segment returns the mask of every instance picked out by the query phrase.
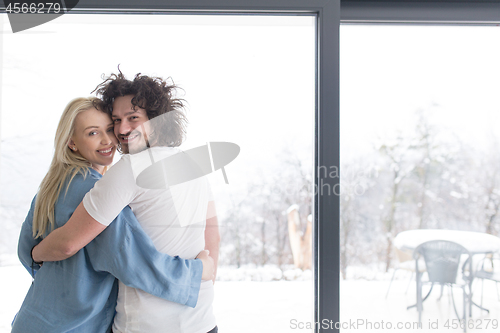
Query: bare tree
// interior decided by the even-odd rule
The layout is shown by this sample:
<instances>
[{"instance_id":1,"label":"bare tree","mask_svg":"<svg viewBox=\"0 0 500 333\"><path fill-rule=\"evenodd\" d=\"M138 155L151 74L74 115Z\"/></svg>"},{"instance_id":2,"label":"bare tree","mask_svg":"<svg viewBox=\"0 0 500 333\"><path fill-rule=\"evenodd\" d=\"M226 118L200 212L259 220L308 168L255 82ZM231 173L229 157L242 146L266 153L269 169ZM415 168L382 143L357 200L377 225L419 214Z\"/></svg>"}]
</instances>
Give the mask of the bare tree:
<instances>
[{"instance_id":1,"label":"bare tree","mask_svg":"<svg viewBox=\"0 0 500 333\"><path fill-rule=\"evenodd\" d=\"M379 148L380 153L387 158L387 162L390 180L387 185L386 196L384 207L387 206L387 209L384 209L381 218L382 225L386 240L385 263L385 270L388 271L391 263L393 249L392 248L392 242L394 235L394 231L396 223L396 216L397 210L401 202L405 200L404 195L407 193L401 193L402 181L410 175L414 168L413 164L408 162L409 158L408 156L413 146L411 140L399 134L396 139L382 144Z\"/></svg>"}]
</instances>

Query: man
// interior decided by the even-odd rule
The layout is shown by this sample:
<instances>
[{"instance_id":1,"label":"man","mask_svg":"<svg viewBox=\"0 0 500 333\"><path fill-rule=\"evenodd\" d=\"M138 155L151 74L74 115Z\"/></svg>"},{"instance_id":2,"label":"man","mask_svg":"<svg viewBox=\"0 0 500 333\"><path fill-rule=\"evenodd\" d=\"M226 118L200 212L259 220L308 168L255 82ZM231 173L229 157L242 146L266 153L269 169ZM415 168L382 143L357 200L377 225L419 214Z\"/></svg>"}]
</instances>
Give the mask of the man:
<instances>
[{"instance_id":1,"label":"man","mask_svg":"<svg viewBox=\"0 0 500 333\"><path fill-rule=\"evenodd\" d=\"M52 232L46 239L33 249L34 261L60 260L75 253L106 228L126 205L130 205L137 218L160 252L191 259L204 248L209 250L214 259L216 268L220 240L215 209L208 183L201 178L165 188L142 188L136 184L137 177L155 163L183 153L177 148L184 139L186 121L182 100L174 98L176 85L171 85L161 79L138 74L131 82L120 73L114 74L99 86L98 94L102 96L103 104L98 106L109 112L113 119L115 136L119 139L121 153L125 154L119 162L111 168L87 195L65 226ZM170 302L159 301L152 296L121 284L114 331L147 332L218 332L212 312L213 287L201 287L198 306L186 315L183 307ZM123 299L131 299L131 295L138 296L137 304L132 311ZM143 320L144 313L148 313L148 321ZM165 316L171 314L170 320L165 321ZM215 281L215 274L210 278Z\"/></svg>"}]
</instances>

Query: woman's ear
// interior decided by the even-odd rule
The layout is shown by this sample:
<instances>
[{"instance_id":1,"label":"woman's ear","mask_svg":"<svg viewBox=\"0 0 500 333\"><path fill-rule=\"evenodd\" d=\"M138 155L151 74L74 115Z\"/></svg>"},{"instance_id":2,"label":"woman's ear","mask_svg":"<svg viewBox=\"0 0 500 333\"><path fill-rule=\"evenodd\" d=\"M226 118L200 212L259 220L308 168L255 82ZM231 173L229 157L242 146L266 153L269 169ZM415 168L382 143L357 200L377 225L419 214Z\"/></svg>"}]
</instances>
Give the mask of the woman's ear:
<instances>
[{"instance_id":1,"label":"woman's ear","mask_svg":"<svg viewBox=\"0 0 500 333\"><path fill-rule=\"evenodd\" d=\"M68 146L71 150L76 151L77 151L76 145L75 144L73 140L71 138L68 142Z\"/></svg>"}]
</instances>

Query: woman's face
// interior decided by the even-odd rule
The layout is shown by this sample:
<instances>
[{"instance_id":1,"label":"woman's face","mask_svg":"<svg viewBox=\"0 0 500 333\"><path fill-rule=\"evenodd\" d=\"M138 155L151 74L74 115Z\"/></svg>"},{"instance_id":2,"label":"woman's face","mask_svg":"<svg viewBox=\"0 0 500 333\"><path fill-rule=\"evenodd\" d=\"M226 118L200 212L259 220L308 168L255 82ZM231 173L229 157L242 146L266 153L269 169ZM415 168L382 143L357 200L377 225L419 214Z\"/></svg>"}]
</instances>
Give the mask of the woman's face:
<instances>
[{"instance_id":1,"label":"woman's face","mask_svg":"<svg viewBox=\"0 0 500 333\"><path fill-rule=\"evenodd\" d=\"M105 167L112 163L117 144L117 140L113 132L113 124L111 118L105 113L93 108L78 114L75 120L75 124L74 133L68 145L74 151L89 161L94 169L98 171L102 174Z\"/></svg>"}]
</instances>

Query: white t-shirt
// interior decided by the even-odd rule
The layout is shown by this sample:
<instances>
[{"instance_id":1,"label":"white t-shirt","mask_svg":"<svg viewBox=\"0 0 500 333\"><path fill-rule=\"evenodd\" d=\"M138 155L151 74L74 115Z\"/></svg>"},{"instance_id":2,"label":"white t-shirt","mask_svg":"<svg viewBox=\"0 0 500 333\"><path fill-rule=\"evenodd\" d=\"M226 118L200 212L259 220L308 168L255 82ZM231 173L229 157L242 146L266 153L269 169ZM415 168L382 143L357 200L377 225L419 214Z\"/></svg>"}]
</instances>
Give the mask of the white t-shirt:
<instances>
[{"instance_id":1,"label":"white t-shirt","mask_svg":"<svg viewBox=\"0 0 500 333\"><path fill-rule=\"evenodd\" d=\"M125 155L112 167L83 199L83 204L87 212L100 223L108 226L125 206L129 205L146 233L150 236L158 251L171 255L193 260L205 246L204 232L206 223L208 202L213 200L209 185L205 176L176 185L160 189L145 189L136 184L137 177L148 167L161 160L182 152L179 148L154 147L136 154ZM215 327L216 323L212 308L213 294L213 281L202 281L198 301L195 308L164 300L134 288L129 287L120 282L118 299L113 327L114 332L206 333Z\"/></svg>"}]
</instances>

